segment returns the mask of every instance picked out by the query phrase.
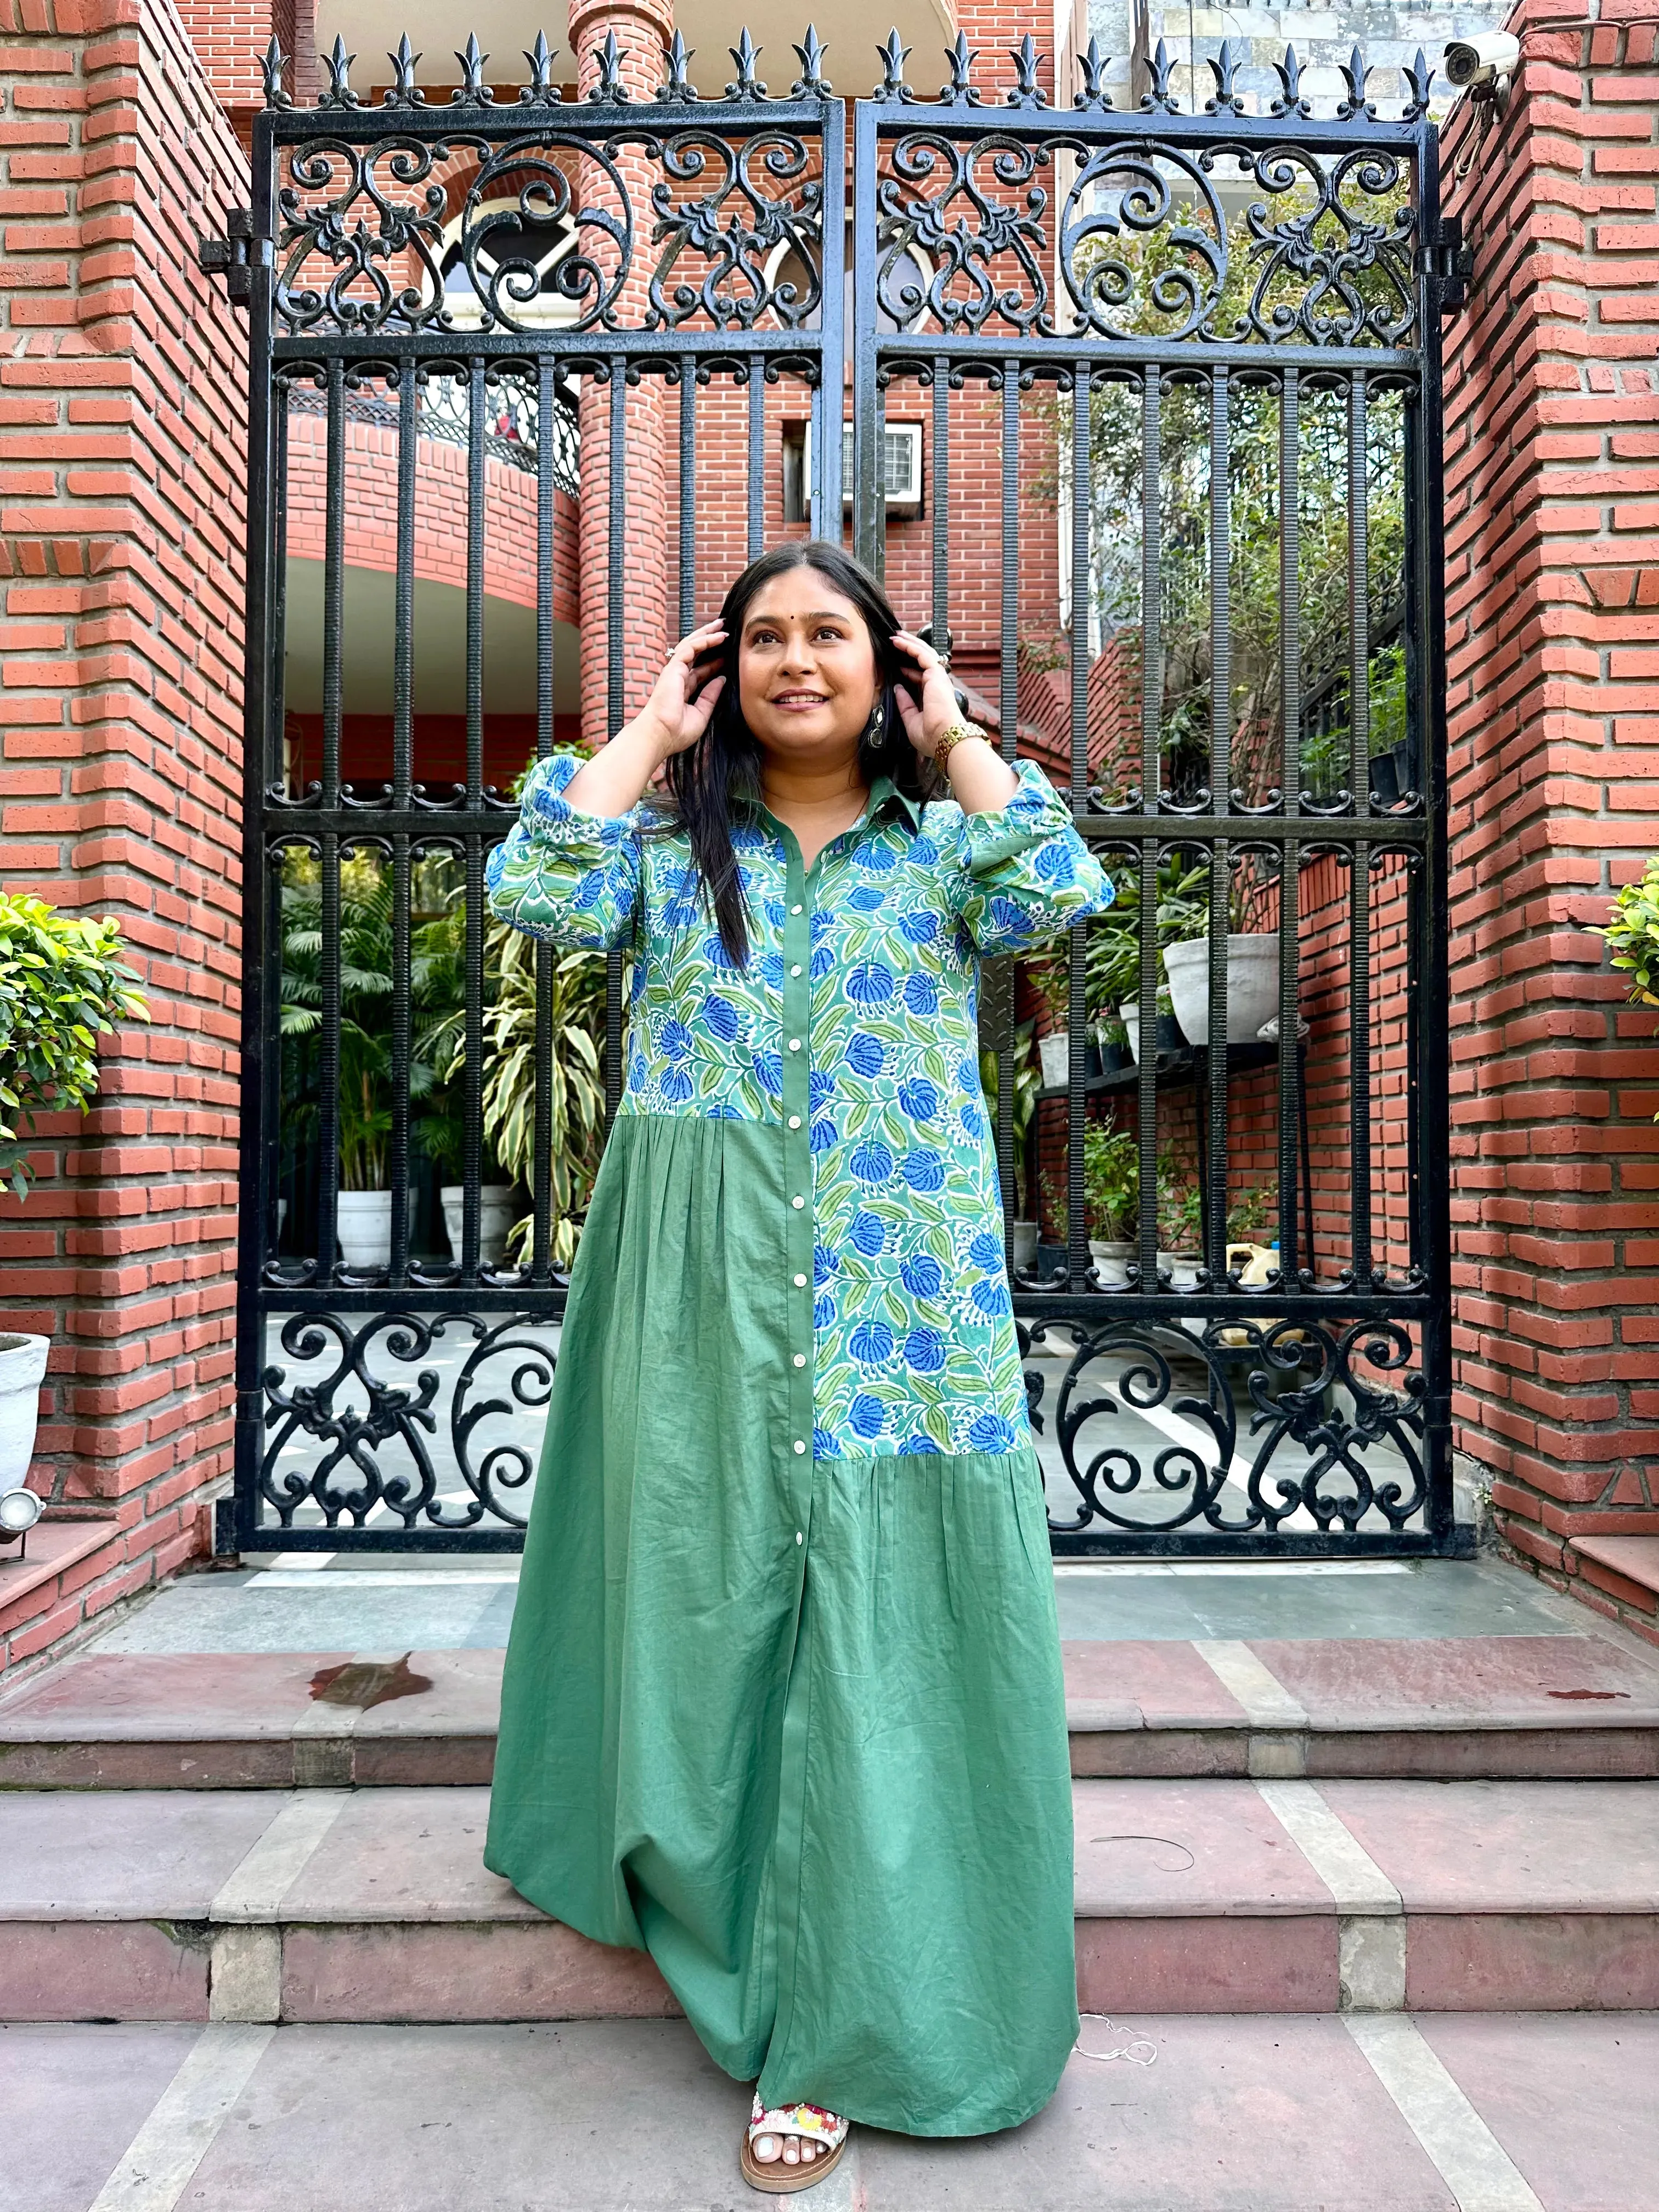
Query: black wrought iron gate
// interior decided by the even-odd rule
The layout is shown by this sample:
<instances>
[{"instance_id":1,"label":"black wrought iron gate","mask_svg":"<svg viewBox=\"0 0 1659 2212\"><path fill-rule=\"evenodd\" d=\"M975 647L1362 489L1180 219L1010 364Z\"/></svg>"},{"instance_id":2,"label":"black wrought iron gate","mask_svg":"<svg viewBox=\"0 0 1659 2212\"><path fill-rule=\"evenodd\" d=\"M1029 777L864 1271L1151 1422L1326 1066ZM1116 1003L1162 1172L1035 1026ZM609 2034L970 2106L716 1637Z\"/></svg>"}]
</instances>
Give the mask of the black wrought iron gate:
<instances>
[{"instance_id":1,"label":"black wrought iron gate","mask_svg":"<svg viewBox=\"0 0 1659 2212\"><path fill-rule=\"evenodd\" d=\"M423 93L405 40L382 91L360 99L337 46L316 109L291 106L274 49L253 143L253 208L204 254L248 303L252 343L242 1219L235 1489L219 1530L225 1548L511 1549L521 1542L576 1217L623 1066L624 980L500 932L485 911L483 871L527 760L626 713L635 576L665 574L667 630L688 628L781 521L852 539L939 640L1005 747L1043 754L1119 889L1113 915L1075 931L1057 969L987 975L981 1026L1008 1210L1011 1271L1058 1553L1424 1553L1455 1548L1449 1462L1447 1061L1437 323L1455 287L1422 64L1380 120L1356 54L1334 117L1315 118L1290 54L1250 114L1233 49L1222 47L1202 112L1182 112L1161 49L1139 112L1112 111L1092 47L1066 107L1048 104L1030 40L994 93L959 40L937 100L914 92L896 33L853 139L809 30L789 94L769 98L746 33L723 99L699 99L678 40L654 99L627 100L614 46L585 98L563 97L541 40L522 88L493 91L471 40L453 90ZM641 530L671 538L669 569L629 556Z\"/></svg>"}]
</instances>

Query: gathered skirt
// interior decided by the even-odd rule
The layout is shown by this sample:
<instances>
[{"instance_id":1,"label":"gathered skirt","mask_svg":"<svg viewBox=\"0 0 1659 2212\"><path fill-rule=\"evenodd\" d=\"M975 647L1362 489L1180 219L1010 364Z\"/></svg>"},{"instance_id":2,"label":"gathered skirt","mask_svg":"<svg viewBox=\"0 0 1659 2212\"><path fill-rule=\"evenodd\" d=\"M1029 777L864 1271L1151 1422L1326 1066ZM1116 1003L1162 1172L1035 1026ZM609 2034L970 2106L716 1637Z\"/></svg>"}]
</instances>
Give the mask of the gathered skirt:
<instances>
[{"instance_id":1,"label":"gathered skirt","mask_svg":"<svg viewBox=\"0 0 1659 2212\"><path fill-rule=\"evenodd\" d=\"M507 1661L485 1862L539 1908L597 1941L647 1949L714 2059L772 2105L809 2100L860 2121L917 2135L975 2134L1018 2124L1051 2097L1076 2035L1070 1765L1044 1497L1035 1452L817 1457L791 1436L782 1135L775 1124L622 1114L614 1123L572 1281Z\"/></svg>"}]
</instances>

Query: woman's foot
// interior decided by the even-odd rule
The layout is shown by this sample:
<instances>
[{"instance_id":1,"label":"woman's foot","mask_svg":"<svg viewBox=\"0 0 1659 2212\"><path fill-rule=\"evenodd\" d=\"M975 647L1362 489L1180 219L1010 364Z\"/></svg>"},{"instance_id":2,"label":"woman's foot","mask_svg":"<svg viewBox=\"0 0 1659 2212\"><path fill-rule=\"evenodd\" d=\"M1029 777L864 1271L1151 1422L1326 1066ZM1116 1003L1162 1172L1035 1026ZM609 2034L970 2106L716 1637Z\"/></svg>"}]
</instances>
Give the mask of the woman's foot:
<instances>
[{"instance_id":1,"label":"woman's foot","mask_svg":"<svg viewBox=\"0 0 1659 2212\"><path fill-rule=\"evenodd\" d=\"M835 2164L847 2136L848 2121L822 2107L808 2104L766 2109L757 2094L739 2162L750 2185L766 2191L783 2192L805 2187Z\"/></svg>"}]
</instances>

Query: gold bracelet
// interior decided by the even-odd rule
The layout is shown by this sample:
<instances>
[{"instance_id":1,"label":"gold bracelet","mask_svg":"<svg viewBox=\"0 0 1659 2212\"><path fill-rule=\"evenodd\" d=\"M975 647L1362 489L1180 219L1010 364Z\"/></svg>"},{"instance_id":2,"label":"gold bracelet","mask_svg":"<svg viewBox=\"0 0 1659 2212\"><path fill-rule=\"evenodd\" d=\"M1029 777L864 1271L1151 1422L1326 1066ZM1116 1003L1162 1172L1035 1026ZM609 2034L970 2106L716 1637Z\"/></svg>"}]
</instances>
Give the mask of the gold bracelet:
<instances>
[{"instance_id":1,"label":"gold bracelet","mask_svg":"<svg viewBox=\"0 0 1659 2212\"><path fill-rule=\"evenodd\" d=\"M936 742L933 750L933 758L940 773L948 776L950 756L957 745L968 739L985 738L986 733L981 727L965 720L957 720L947 726Z\"/></svg>"}]
</instances>

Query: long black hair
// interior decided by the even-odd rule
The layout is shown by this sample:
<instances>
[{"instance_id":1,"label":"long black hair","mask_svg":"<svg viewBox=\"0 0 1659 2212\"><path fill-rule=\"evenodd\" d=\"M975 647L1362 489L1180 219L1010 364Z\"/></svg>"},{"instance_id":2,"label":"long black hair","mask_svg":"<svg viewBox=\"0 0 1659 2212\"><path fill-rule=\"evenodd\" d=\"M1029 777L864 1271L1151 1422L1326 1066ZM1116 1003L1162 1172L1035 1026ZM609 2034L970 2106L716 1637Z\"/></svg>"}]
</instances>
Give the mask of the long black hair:
<instances>
[{"instance_id":1,"label":"long black hair","mask_svg":"<svg viewBox=\"0 0 1659 2212\"><path fill-rule=\"evenodd\" d=\"M866 787L883 775L912 797L932 797L939 786L933 764L921 762L905 734L893 696L895 682L905 679L903 667L890 640L902 625L882 586L866 568L836 545L817 540L796 540L775 546L750 562L729 586L719 616L726 633L722 663L726 683L702 739L666 763L666 780L673 809L671 827L684 829L723 946L734 964L745 963L749 947L749 918L732 836L732 823L762 803L762 750L743 719L738 694L738 657L744 618L756 593L775 579L795 568L811 568L855 606L870 635L877 670L877 712L860 739L856 768Z\"/></svg>"}]
</instances>

